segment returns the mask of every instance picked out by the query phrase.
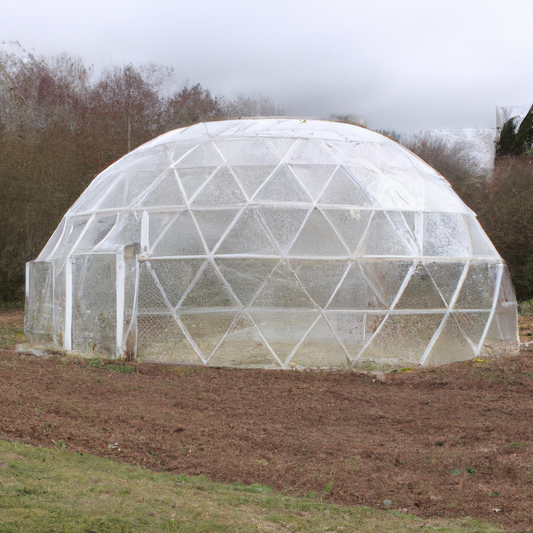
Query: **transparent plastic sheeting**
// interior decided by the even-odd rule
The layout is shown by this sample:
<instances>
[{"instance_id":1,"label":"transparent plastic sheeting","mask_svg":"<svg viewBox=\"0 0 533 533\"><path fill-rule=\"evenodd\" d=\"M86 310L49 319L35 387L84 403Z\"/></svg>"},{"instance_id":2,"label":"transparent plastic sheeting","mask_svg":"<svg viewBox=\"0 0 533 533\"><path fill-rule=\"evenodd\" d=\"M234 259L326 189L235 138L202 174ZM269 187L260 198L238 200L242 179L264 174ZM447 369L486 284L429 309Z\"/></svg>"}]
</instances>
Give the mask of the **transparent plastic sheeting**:
<instances>
[{"instance_id":1,"label":"transparent plastic sheeting","mask_svg":"<svg viewBox=\"0 0 533 533\"><path fill-rule=\"evenodd\" d=\"M248 367L350 367L356 364L440 364L477 357L484 353L515 352L518 346L516 299L507 269L475 217L441 176L399 144L374 132L351 125L328 122L279 119L212 122L170 132L138 148L99 174L66 215L38 258L27 265L26 331L35 341L85 353L135 357L139 360Z\"/></svg>"}]
</instances>

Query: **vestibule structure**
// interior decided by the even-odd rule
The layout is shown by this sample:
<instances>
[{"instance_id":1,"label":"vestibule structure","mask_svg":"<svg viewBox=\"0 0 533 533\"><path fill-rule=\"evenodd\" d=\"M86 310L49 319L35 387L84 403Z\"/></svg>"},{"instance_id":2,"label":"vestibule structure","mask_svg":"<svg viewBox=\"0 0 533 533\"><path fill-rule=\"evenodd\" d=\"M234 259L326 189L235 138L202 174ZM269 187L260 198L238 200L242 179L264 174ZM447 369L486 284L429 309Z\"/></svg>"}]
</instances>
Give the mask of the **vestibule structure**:
<instances>
[{"instance_id":1,"label":"vestibule structure","mask_svg":"<svg viewBox=\"0 0 533 533\"><path fill-rule=\"evenodd\" d=\"M68 212L37 259L26 264L26 332L34 342L84 353L149 361L251 367L349 367L363 363L400 365L445 363L518 349L516 298L506 267L469 208L454 193L447 181L421 160L389 138L357 126L324 121L285 119L256 119L203 123L170 132L136 149L99 174Z\"/></svg>"}]
</instances>

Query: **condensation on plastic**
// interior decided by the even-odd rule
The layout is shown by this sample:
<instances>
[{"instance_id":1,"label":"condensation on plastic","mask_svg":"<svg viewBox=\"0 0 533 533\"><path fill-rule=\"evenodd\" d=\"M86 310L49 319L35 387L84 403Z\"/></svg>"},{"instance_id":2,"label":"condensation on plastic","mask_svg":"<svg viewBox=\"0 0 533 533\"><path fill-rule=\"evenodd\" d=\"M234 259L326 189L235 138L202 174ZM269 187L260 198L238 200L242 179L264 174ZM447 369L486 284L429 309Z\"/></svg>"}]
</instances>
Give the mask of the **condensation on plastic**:
<instances>
[{"instance_id":1,"label":"condensation on plastic","mask_svg":"<svg viewBox=\"0 0 533 533\"><path fill-rule=\"evenodd\" d=\"M26 330L34 340L63 345L65 329L71 323L72 349L87 353L137 356L139 360L228 366L269 367L311 366L348 368L361 363L388 364L440 364L518 348L516 300L507 269L471 211L453 191L447 181L410 152L378 133L346 124L288 119L261 119L205 123L167 133L133 151L100 174L67 213L36 261L29 264Z\"/></svg>"}]
</instances>

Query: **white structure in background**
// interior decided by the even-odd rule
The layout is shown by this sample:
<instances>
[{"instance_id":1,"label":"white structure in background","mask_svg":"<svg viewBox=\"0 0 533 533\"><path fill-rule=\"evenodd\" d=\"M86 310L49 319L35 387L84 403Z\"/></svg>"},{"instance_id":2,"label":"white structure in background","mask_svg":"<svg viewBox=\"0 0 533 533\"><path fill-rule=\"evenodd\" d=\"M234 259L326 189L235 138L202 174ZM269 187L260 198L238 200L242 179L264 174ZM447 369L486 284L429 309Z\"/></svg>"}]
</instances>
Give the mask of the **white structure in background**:
<instances>
[{"instance_id":1,"label":"white structure in background","mask_svg":"<svg viewBox=\"0 0 533 533\"><path fill-rule=\"evenodd\" d=\"M525 117L532 105L521 105L519 106L508 106L496 107L496 124L497 134L498 137L505 122L512 118L518 118L515 125L517 128Z\"/></svg>"},{"instance_id":2,"label":"white structure in background","mask_svg":"<svg viewBox=\"0 0 533 533\"><path fill-rule=\"evenodd\" d=\"M485 177L489 181L492 179L494 167L496 133L494 129L490 129L462 128L464 129L440 130L428 131L428 135L438 139L443 139L450 148L459 150L468 156L468 162L472 170L479 176Z\"/></svg>"},{"instance_id":3,"label":"white structure in background","mask_svg":"<svg viewBox=\"0 0 533 533\"><path fill-rule=\"evenodd\" d=\"M530 109L531 105L523 105L519 106L512 106L496 107L496 128L481 129L477 128L464 128L445 130L433 130L424 134L436 140L441 140L445 142L446 146L463 154L471 170L478 176L485 177L487 181L491 181L493 176L495 153L495 146L504 123L511 118L517 118L515 126L518 127ZM402 141L407 144L411 135L402 135Z\"/></svg>"},{"instance_id":4,"label":"white structure in background","mask_svg":"<svg viewBox=\"0 0 533 533\"><path fill-rule=\"evenodd\" d=\"M85 353L136 357L140 360L250 367L349 367L364 362L405 365L446 363L518 347L516 300L507 268L471 212L441 176L396 142L364 128L340 123L290 119L257 119L204 123L167 133L129 153L98 176L68 212L38 258L27 265L26 332L34 340Z\"/></svg>"}]
</instances>

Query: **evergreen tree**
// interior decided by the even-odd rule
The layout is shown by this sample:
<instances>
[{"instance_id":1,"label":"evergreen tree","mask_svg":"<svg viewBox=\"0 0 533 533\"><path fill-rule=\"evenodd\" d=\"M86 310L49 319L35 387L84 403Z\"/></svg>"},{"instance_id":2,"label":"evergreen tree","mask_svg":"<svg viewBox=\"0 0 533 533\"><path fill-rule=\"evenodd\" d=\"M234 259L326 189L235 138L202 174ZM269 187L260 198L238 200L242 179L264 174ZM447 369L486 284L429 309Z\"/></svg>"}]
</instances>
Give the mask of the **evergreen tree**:
<instances>
[{"instance_id":1,"label":"evergreen tree","mask_svg":"<svg viewBox=\"0 0 533 533\"><path fill-rule=\"evenodd\" d=\"M512 148L513 153L516 155L522 155L533 147L533 106L532 106L521 123L517 131Z\"/></svg>"},{"instance_id":2,"label":"evergreen tree","mask_svg":"<svg viewBox=\"0 0 533 533\"><path fill-rule=\"evenodd\" d=\"M500 135L500 137L496 145L496 156L498 157L512 155L515 153L513 151L516 138L516 117L512 117L504 123Z\"/></svg>"}]
</instances>

